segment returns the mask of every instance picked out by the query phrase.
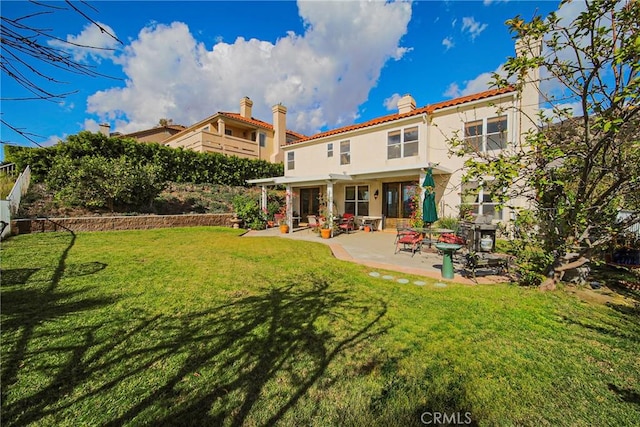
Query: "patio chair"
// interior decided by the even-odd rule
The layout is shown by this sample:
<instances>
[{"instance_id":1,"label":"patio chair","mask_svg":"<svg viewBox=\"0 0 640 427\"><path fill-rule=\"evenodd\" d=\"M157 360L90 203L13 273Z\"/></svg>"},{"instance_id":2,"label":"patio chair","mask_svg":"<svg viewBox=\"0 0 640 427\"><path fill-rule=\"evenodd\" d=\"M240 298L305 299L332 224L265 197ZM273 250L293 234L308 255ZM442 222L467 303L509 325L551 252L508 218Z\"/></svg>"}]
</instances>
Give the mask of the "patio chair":
<instances>
[{"instance_id":1,"label":"patio chair","mask_svg":"<svg viewBox=\"0 0 640 427\"><path fill-rule=\"evenodd\" d=\"M397 238L396 247L394 254L397 254L400 250L411 250L413 256L417 252L421 252L423 239L421 234L417 232L409 232L404 234ZM402 245L402 249L400 247Z\"/></svg>"},{"instance_id":2,"label":"patio chair","mask_svg":"<svg viewBox=\"0 0 640 427\"><path fill-rule=\"evenodd\" d=\"M399 219L396 225L396 230L397 232L394 244L397 244L399 239L405 235L409 235L415 233L415 231L411 230L408 221L400 219Z\"/></svg>"},{"instance_id":3,"label":"patio chair","mask_svg":"<svg viewBox=\"0 0 640 427\"><path fill-rule=\"evenodd\" d=\"M355 216L352 214L345 213L341 219L339 225L338 223L338 228L339 228L341 232L346 232L348 235L350 231L351 231L355 230Z\"/></svg>"},{"instance_id":4,"label":"patio chair","mask_svg":"<svg viewBox=\"0 0 640 427\"><path fill-rule=\"evenodd\" d=\"M307 217L308 221L308 225L311 230L315 231L320 228L320 224L316 215L310 215Z\"/></svg>"}]
</instances>

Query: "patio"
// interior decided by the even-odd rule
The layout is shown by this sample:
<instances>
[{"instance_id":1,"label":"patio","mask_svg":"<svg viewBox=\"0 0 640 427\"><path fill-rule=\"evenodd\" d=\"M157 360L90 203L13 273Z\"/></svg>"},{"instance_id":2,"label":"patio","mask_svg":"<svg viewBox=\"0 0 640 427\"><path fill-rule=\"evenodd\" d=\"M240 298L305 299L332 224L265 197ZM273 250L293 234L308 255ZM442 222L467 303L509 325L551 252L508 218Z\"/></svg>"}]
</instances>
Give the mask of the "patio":
<instances>
[{"instance_id":1,"label":"patio","mask_svg":"<svg viewBox=\"0 0 640 427\"><path fill-rule=\"evenodd\" d=\"M509 276L485 275L478 275L475 282L463 275L463 266L459 263L454 264L454 279L444 279L441 275L442 255L438 254L434 247L430 248L428 244L423 245L422 252L412 256L411 251L402 251L395 254L395 231L364 232L363 230L357 230L348 234L344 233L329 239L323 239L310 229L297 229L293 232L283 234L277 227L264 230L249 231L242 237L277 237L314 242L329 245L334 256L339 259L365 265L372 268L381 269L416 275L424 276L443 281L449 281L466 284L486 284L512 281Z\"/></svg>"}]
</instances>

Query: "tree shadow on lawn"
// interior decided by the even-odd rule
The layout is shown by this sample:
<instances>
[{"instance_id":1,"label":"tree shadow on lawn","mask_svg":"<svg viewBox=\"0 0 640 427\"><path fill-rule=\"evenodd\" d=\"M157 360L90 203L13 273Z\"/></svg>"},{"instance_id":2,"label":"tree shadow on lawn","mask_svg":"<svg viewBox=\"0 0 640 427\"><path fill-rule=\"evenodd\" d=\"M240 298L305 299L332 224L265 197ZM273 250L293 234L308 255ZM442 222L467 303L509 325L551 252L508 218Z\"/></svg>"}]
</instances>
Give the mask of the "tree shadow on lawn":
<instances>
[{"instance_id":1,"label":"tree shadow on lawn","mask_svg":"<svg viewBox=\"0 0 640 427\"><path fill-rule=\"evenodd\" d=\"M64 331L64 335L77 337L73 344L61 349L51 345L39 350L43 357L59 352L66 355L63 362L50 368L52 381L31 394L3 405L3 421L8 425L23 425L41 421L46 417L63 420L90 407L100 407L103 412L94 418L99 424L113 426L134 423L165 425L242 425L250 419L252 424L272 425L285 416L314 385L321 388L328 380L325 374L331 362L347 353L351 355L367 345L369 340L386 332L387 328L381 321L386 316L386 304L382 301L363 299L350 290L335 290L324 280L309 276L294 276L285 283L267 285L254 294L245 293L224 304L196 313L152 315L142 310L103 316L108 322L78 323ZM7 373L8 383L3 379L3 392L17 381L16 376L35 325L78 310L97 309L109 310L108 301L87 300L78 305L43 311L21 339ZM56 306L56 300L33 298L34 306ZM303 409L304 417L311 417L309 404ZM13 329L26 319L16 319ZM269 283L269 278L261 278L262 283Z\"/></svg>"},{"instance_id":2,"label":"tree shadow on lawn","mask_svg":"<svg viewBox=\"0 0 640 427\"><path fill-rule=\"evenodd\" d=\"M243 297L204 313L200 313L181 319L183 326L179 334L168 341L167 355L186 351L186 358L177 371L150 394L106 425L116 426L128 422L147 410L157 411L159 407L172 408L167 414L149 421L159 425L224 425L241 426L251 416L253 424L272 425L283 418L324 374L332 361L345 352L386 331L379 323L386 313L386 304L380 301L374 305L357 302L357 296L347 291L332 290L327 282L317 279L297 277L293 283L267 288L262 294ZM184 382L195 376L205 382L205 392L190 393L184 390ZM166 356L159 353L148 366ZM336 325L335 331L324 325L327 321Z\"/></svg>"},{"instance_id":3,"label":"tree shadow on lawn","mask_svg":"<svg viewBox=\"0 0 640 427\"><path fill-rule=\"evenodd\" d=\"M18 381L18 373L25 362L29 346L34 336L34 330L43 324L73 314L111 304L113 299L81 297L83 292L61 292L57 290L61 279L65 277L87 275L93 274L105 268L106 264L96 262L68 265L66 259L76 240L75 234L71 232L61 237L61 241L55 242L66 245L54 266L38 268L5 269L1 271L2 302L2 330L4 335L16 333L17 337L10 351L3 350L0 393L2 404L3 419L6 423L12 412L6 405L9 388ZM41 274L45 279L34 285L27 283L36 274ZM52 386L58 382L54 379ZM42 403L46 405L46 399Z\"/></svg>"}]
</instances>

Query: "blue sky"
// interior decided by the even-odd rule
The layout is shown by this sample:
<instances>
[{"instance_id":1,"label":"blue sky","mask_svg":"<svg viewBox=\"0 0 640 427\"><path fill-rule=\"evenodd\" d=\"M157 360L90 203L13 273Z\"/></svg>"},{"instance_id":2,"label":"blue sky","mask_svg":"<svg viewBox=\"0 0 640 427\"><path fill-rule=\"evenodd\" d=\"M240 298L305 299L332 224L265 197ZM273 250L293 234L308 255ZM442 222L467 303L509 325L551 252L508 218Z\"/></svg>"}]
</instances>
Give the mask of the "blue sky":
<instances>
[{"instance_id":1,"label":"blue sky","mask_svg":"<svg viewBox=\"0 0 640 427\"><path fill-rule=\"evenodd\" d=\"M47 146L85 129L96 131L99 123L110 122L112 131L131 132L152 127L162 118L171 118L177 124L190 125L218 111L239 111L239 100L246 95L254 101L253 116L271 123L271 106L280 102L288 108L287 128L306 134L360 122L396 111L396 99L405 94L412 94L418 107L487 89L490 73L498 70L508 56L514 56L514 41L503 22L518 15L528 20L536 14L545 15L559 6L556 1L482 1L361 2L357 1L304 2L146 1L107 1L89 2L96 10L82 8L93 19L111 30L124 44L118 44L72 11L64 10L30 20L32 25L50 28L58 38L115 49L110 51L69 50L75 57L113 79L54 74L67 84L48 87L57 92L78 91L59 102L6 100L24 95L6 75L1 76L2 120L40 136L37 140ZM2 17L16 18L26 14L34 7L24 1L2 1ZM33 145L2 125L1 141L22 145Z\"/></svg>"}]
</instances>

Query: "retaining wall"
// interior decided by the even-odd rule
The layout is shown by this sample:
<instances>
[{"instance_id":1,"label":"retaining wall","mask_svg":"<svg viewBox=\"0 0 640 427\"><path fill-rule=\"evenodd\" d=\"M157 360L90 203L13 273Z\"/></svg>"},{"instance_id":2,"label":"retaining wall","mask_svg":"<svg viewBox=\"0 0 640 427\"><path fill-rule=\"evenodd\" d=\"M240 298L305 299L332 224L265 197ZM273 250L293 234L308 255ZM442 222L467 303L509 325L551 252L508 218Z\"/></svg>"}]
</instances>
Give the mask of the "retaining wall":
<instances>
[{"instance_id":1,"label":"retaining wall","mask_svg":"<svg viewBox=\"0 0 640 427\"><path fill-rule=\"evenodd\" d=\"M76 232L85 231L133 230L178 227L207 226L232 226L231 220L232 214L187 214L183 215L160 215L126 216L90 217L18 219L11 222L12 234L24 234L41 232L64 231L72 231Z\"/></svg>"}]
</instances>

